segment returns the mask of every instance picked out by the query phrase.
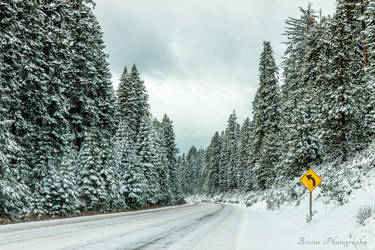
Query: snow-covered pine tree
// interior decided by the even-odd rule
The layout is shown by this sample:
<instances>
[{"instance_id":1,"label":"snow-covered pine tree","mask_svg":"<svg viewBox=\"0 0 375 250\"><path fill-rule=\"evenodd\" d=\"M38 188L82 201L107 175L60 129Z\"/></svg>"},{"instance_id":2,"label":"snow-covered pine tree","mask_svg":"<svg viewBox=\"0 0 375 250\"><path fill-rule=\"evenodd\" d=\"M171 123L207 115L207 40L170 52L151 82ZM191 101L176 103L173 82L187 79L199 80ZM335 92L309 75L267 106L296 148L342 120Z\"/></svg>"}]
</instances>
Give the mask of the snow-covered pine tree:
<instances>
[{"instance_id":1,"label":"snow-covered pine tree","mask_svg":"<svg viewBox=\"0 0 375 250\"><path fill-rule=\"evenodd\" d=\"M283 35L285 35L287 40L285 43L287 47L283 59L283 73L284 83L282 87L282 98L283 98L281 107L282 113L281 120L284 134L288 134L288 128L293 116L292 112L297 105L298 97L295 92L298 91L301 80L303 75L302 71L305 48L305 41L309 24L313 20L316 18L315 11L311 8L311 4L309 4L306 9L299 8L301 15L298 19L289 17L285 22L286 26L286 30Z\"/></svg>"},{"instance_id":2,"label":"snow-covered pine tree","mask_svg":"<svg viewBox=\"0 0 375 250\"><path fill-rule=\"evenodd\" d=\"M25 216L30 212L31 194L30 189L25 184L28 180L29 171L28 167L25 163L23 155L24 150L19 141L18 135L25 127L24 121L20 115L20 110L22 106L21 92L20 91L22 83L19 72L22 70L22 65L21 60L23 56L21 50L23 42L17 13L22 13L24 9L19 9L17 5L17 1L8 0L0 3L0 52L0 149L0 217L5 217L11 219L19 219Z\"/></svg>"},{"instance_id":3,"label":"snow-covered pine tree","mask_svg":"<svg viewBox=\"0 0 375 250\"><path fill-rule=\"evenodd\" d=\"M210 193L209 188L209 181L211 174L211 170L209 164L210 159L211 155L211 144L206 148L204 157L203 168L201 171L201 178L200 189L202 194L208 194Z\"/></svg>"},{"instance_id":4,"label":"snow-covered pine tree","mask_svg":"<svg viewBox=\"0 0 375 250\"><path fill-rule=\"evenodd\" d=\"M322 72L319 64L323 64L320 60L322 51L321 39L323 39L321 27L313 15L307 20L306 28L304 34L305 40L303 41L305 52L302 60L301 77L296 89L293 90L294 102L294 108L289 110L289 114L285 114L286 116L291 115L291 119L284 119L282 124L283 146L281 166L282 174L281 178L292 178L299 175L305 170L310 168L312 164L318 163L320 156L320 146L318 134L320 111L320 107L318 92L318 88L322 87L321 76ZM283 109L285 112L287 109Z\"/></svg>"},{"instance_id":5,"label":"snow-covered pine tree","mask_svg":"<svg viewBox=\"0 0 375 250\"><path fill-rule=\"evenodd\" d=\"M239 165L237 175L238 188L242 191L245 192L250 191L250 190L252 186L251 176L250 157L250 152L249 152L251 144L251 136L250 119L246 118L241 128L240 144L239 151Z\"/></svg>"},{"instance_id":6,"label":"snow-covered pine tree","mask_svg":"<svg viewBox=\"0 0 375 250\"><path fill-rule=\"evenodd\" d=\"M181 188L182 194L186 196L188 195L187 186L187 181L188 169L186 157L185 153L183 153L178 159L179 173L178 177L179 181L179 185Z\"/></svg>"},{"instance_id":7,"label":"snow-covered pine tree","mask_svg":"<svg viewBox=\"0 0 375 250\"><path fill-rule=\"evenodd\" d=\"M366 42L367 55L368 63L366 71L366 80L368 95L367 93L368 98L366 108L366 127L368 131L370 139L373 139L375 134L375 97L374 99L375 93L375 1L369 1L367 6L363 17L366 25L365 24L366 29L364 33L366 38L365 42Z\"/></svg>"},{"instance_id":8,"label":"snow-covered pine tree","mask_svg":"<svg viewBox=\"0 0 375 250\"><path fill-rule=\"evenodd\" d=\"M119 182L118 182L120 178L119 173L118 165L116 163L116 154L115 150L116 146L116 138L107 138L103 135L100 139L100 146L101 150L100 155L103 166L100 173L105 183L105 186L108 197L107 210L118 210L126 208L126 204L124 198L124 194Z\"/></svg>"},{"instance_id":9,"label":"snow-covered pine tree","mask_svg":"<svg viewBox=\"0 0 375 250\"><path fill-rule=\"evenodd\" d=\"M137 94L133 83L130 79L127 67L125 67L119 81L119 85L116 92L118 110L120 121L126 121L129 125L129 133L134 132L129 136L135 142L136 135L134 131L137 123L136 110Z\"/></svg>"},{"instance_id":10,"label":"snow-covered pine tree","mask_svg":"<svg viewBox=\"0 0 375 250\"><path fill-rule=\"evenodd\" d=\"M69 104L63 93L70 83L66 78L66 72L70 71L72 67L69 57L70 51L69 31L65 28L66 18L71 10L69 3L59 0L41 2L39 5L42 14L44 29L44 36L40 42L41 46L40 52L43 62L37 61L43 71L39 73L46 77L39 82L31 83L36 86L34 90L39 92L39 99L29 98L30 104L38 107L33 112L25 113L30 123L34 125L33 132L35 137L31 138L35 141L34 150L36 152L31 154L31 161L35 160L34 169L34 177L42 183L51 182L49 178L54 170L60 173L64 173L63 169L60 171L57 167L64 167L59 161L64 158L64 153L66 146L70 144L70 140L68 141L70 130L70 125L66 119ZM39 192L44 192L43 186L37 185ZM68 186L65 191L70 194L75 190L67 190L73 186ZM51 208L56 215L59 212L53 208ZM65 208L61 207L60 211L64 213ZM69 201L65 201L67 206L68 202ZM60 176L61 179L65 177Z\"/></svg>"},{"instance_id":11,"label":"snow-covered pine tree","mask_svg":"<svg viewBox=\"0 0 375 250\"><path fill-rule=\"evenodd\" d=\"M300 162L301 158L311 157L306 147L311 147L310 142L305 146L306 141L301 129L303 128L306 120L304 115L308 115L305 108L309 106L305 100L307 88L303 82L306 46L306 41L310 28L316 19L316 14L309 3L306 9L299 8L301 15L298 19L292 18L288 18L285 23L287 24L285 35L287 39L286 43L287 47L284 57L283 68L284 83L282 89L280 110L281 114L280 123L280 137L282 145L281 152L282 156L279 168L282 170L282 178L286 178L293 177L300 174L301 169L305 169L308 162Z\"/></svg>"},{"instance_id":12,"label":"snow-covered pine tree","mask_svg":"<svg viewBox=\"0 0 375 250\"><path fill-rule=\"evenodd\" d=\"M84 210L89 210L102 211L107 209L108 199L108 194L106 188L106 183L102 175L102 171L104 168L101 155L101 152L99 132L95 126L92 126L85 137L85 139L79 156L81 165L80 170L80 177L78 182L79 188L79 194Z\"/></svg>"},{"instance_id":13,"label":"snow-covered pine tree","mask_svg":"<svg viewBox=\"0 0 375 250\"><path fill-rule=\"evenodd\" d=\"M42 191L41 191L44 210L49 214L53 216L58 215L69 215L78 213L81 206L78 197L77 177L75 174L78 163L78 157L76 149L73 149L72 144L66 146L65 152L61 158L57 158L51 162L50 170L47 176L43 178Z\"/></svg>"},{"instance_id":14,"label":"snow-covered pine tree","mask_svg":"<svg viewBox=\"0 0 375 250\"><path fill-rule=\"evenodd\" d=\"M202 148L198 150L197 155L195 159L194 166L194 175L196 176L195 179L196 180L192 189L193 193L197 194L201 194L202 192L202 186L203 178L204 171L206 168L204 160L206 151Z\"/></svg>"},{"instance_id":15,"label":"snow-covered pine tree","mask_svg":"<svg viewBox=\"0 0 375 250\"><path fill-rule=\"evenodd\" d=\"M7 129L12 135L20 149L15 158L10 161L11 165L17 165L17 178L26 182L34 191L34 208L41 207L41 201L35 197L43 197L38 192L42 190L40 183L52 181L48 179L51 171L60 165L55 162L61 158L65 148L64 134L71 124L80 148L83 137L79 138L83 131L79 125L88 121L97 114L99 118L98 125L101 129L101 136L105 137L114 131L114 96L110 80L110 76L105 57L101 31L92 11L86 4L79 5L72 1L55 0L49 1L9 1L1 2L1 35L1 47L4 69L2 71L4 82L3 90L8 91L4 100L13 102L7 111L6 121L11 123ZM80 101L84 104L84 108L74 105ZM27 168L32 167L32 172ZM68 114L68 108L72 113Z\"/></svg>"},{"instance_id":16,"label":"snow-covered pine tree","mask_svg":"<svg viewBox=\"0 0 375 250\"><path fill-rule=\"evenodd\" d=\"M195 189L196 189L196 185L198 181L198 172L197 174L198 162L197 158L198 156L198 151L196 147L192 146L189 150L187 155L186 158L186 169L184 179L185 177L185 194L189 195L193 194Z\"/></svg>"},{"instance_id":17,"label":"snow-covered pine tree","mask_svg":"<svg viewBox=\"0 0 375 250\"><path fill-rule=\"evenodd\" d=\"M162 124L157 119L153 119L152 124L152 128L153 136L155 144L156 157L154 163L155 164L160 185L160 195L159 193L160 199L160 204L164 205L173 204L173 198L174 194L169 182L170 178L169 169L168 170L169 163L167 157L167 153L166 142L164 136L164 132ZM176 184L180 187L180 181ZM177 181L179 180L174 180Z\"/></svg>"},{"instance_id":18,"label":"snow-covered pine tree","mask_svg":"<svg viewBox=\"0 0 375 250\"><path fill-rule=\"evenodd\" d=\"M0 91L0 218L5 217L11 219L19 219L25 216L27 216L30 211L31 191L25 183L23 178L25 171L21 168L25 165L22 156L22 149L15 140L14 135L10 131L11 120L7 120L6 115L8 105L5 100L9 100L7 96L3 95L7 92ZM1 73L0 74L0 89L4 89L5 85ZM2 69L0 65L0 73Z\"/></svg>"},{"instance_id":19,"label":"snow-covered pine tree","mask_svg":"<svg viewBox=\"0 0 375 250\"><path fill-rule=\"evenodd\" d=\"M155 143L153 139L151 127L151 120L148 114L142 118L137 138L137 142L136 146L137 150L138 161L137 163L139 168L142 169L146 184L144 192L145 198L148 205L154 205L159 202L160 184L158 179L156 166L154 164L156 156L155 148L154 147Z\"/></svg>"},{"instance_id":20,"label":"snow-covered pine tree","mask_svg":"<svg viewBox=\"0 0 375 250\"><path fill-rule=\"evenodd\" d=\"M321 102L323 115L324 119L323 124L322 133L324 141L324 150L326 159L339 159L342 161L346 161L349 154L355 150L359 150L366 141L366 132L363 121L365 117L366 87L364 81L363 54L361 48L361 40L359 40L361 29L357 17L357 10L356 6L352 1L340 0L337 5L336 12L332 20L330 32L331 51L331 57L328 63L327 67L330 71L329 81L326 82L324 95Z\"/></svg>"},{"instance_id":21,"label":"snow-covered pine tree","mask_svg":"<svg viewBox=\"0 0 375 250\"><path fill-rule=\"evenodd\" d=\"M178 151L175 140L175 134L173 128L173 123L165 113L161 123L165 145L166 158L167 162L167 170L169 178L168 180L168 184L171 189L172 194L173 198L172 202L174 203L181 202L183 198L181 194L180 186L178 185L177 176L178 167L177 164L177 157Z\"/></svg>"},{"instance_id":22,"label":"snow-covered pine tree","mask_svg":"<svg viewBox=\"0 0 375 250\"><path fill-rule=\"evenodd\" d=\"M121 164L121 168L123 168L123 177L125 200L127 205L131 208L138 209L147 206L146 194L147 184L142 168L138 162L139 161L136 152L136 150L132 143L129 143L133 141L127 136L123 141L122 157Z\"/></svg>"},{"instance_id":23,"label":"snow-covered pine tree","mask_svg":"<svg viewBox=\"0 0 375 250\"><path fill-rule=\"evenodd\" d=\"M121 205L122 203L122 208L127 208L126 199L137 200L136 196L138 196L137 191L133 191L133 187L137 185L134 181L133 175L136 162L136 153L135 148L131 139L129 135L130 130L126 122L120 121L118 129L116 134L115 161L115 174L116 186L118 186L118 193L122 195L122 197L118 197L119 201L118 204ZM137 208L134 204L139 202L133 202L133 208ZM128 198L130 196L133 198Z\"/></svg>"},{"instance_id":24,"label":"snow-covered pine tree","mask_svg":"<svg viewBox=\"0 0 375 250\"><path fill-rule=\"evenodd\" d=\"M278 69L277 69L271 46L269 42L264 42L264 48L261 55L259 70L259 86L253 104L253 131L252 160L255 167L254 171L256 186L260 189L266 189L272 184L275 174L276 174L275 167L279 159L279 126L280 116L279 111L280 101L277 74Z\"/></svg>"},{"instance_id":25,"label":"snow-covered pine tree","mask_svg":"<svg viewBox=\"0 0 375 250\"><path fill-rule=\"evenodd\" d=\"M38 191L37 184L48 172L48 163L57 155L62 154L63 149L62 132L69 126L64 118L65 106L64 99L60 92L63 87L60 80L61 74L61 67L57 67L52 63L64 64L58 52L52 50L53 45L62 50L68 44L59 37L65 31L55 23L54 19L59 14L52 5L46 5L33 1L17 1L17 21L11 25L15 29L10 34L15 36L13 44L18 42L22 43L17 52L13 54L13 59L4 61L6 65L14 70L11 75L6 76L10 84L17 80L17 85L12 96L22 101L22 105L15 100L14 107L7 112L14 117L12 131L19 144L23 147L23 158L33 172L23 176L33 191ZM4 50L6 55L8 49L12 49L11 45ZM54 34L47 35L53 30Z\"/></svg>"},{"instance_id":26,"label":"snow-covered pine tree","mask_svg":"<svg viewBox=\"0 0 375 250\"><path fill-rule=\"evenodd\" d=\"M208 156L206 159L206 165L209 170L206 190L207 193L212 195L218 193L219 177L219 166L220 160L221 144L221 140L220 136L218 132L217 131L213 137L212 137L210 145L208 151L209 151Z\"/></svg>"},{"instance_id":27,"label":"snow-covered pine tree","mask_svg":"<svg viewBox=\"0 0 375 250\"><path fill-rule=\"evenodd\" d=\"M229 141L224 132L222 132L221 135L221 148L219 166L219 173L218 188L220 193L228 192L227 191L227 169L229 162L230 153L229 144L230 146Z\"/></svg>"},{"instance_id":28,"label":"snow-covered pine tree","mask_svg":"<svg viewBox=\"0 0 375 250\"><path fill-rule=\"evenodd\" d=\"M227 185L226 190L228 191L232 191L236 189L237 188L238 164L238 149L240 133L240 126L237 121L237 116L235 112L236 111L233 111L228 120L227 126L225 132L225 136L228 143L228 148L229 160L228 165L226 170L227 172L226 177L227 175Z\"/></svg>"},{"instance_id":29,"label":"snow-covered pine tree","mask_svg":"<svg viewBox=\"0 0 375 250\"><path fill-rule=\"evenodd\" d=\"M0 222L4 217L13 220L22 218L28 215L30 211L31 193L28 187L22 180L16 167L12 161L14 154L19 154L19 148L11 138L12 136L4 127L5 123L1 120L0 125Z\"/></svg>"},{"instance_id":30,"label":"snow-covered pine tree","mask_svg":"<svg viewBox=\"0 0 375 250\"><path fill-rule=\"evenodd\" d=\"M71 84L64 92L69 102L69 112L68 119L75 137L75 143L80 151L86 133L93 124L90 123L93 119L97 121L95 125L101 134L108 139L111 135L115 134L117 119L115 104L115 96L111 81L111 76L107 60L107 56L104 52L104 47L103 34L91 7L84 3L72 2L71 13L67 25L69 29L71 41L70 51L73 51L70 57L71 64L75 67L66 75Z\"/></svg>"},{"instance_id":31,"label":"snow-covered pine tree","mask_svg":"<svg viewBox=\"0 0 375 250\"><path fill-rule=\"evenodd\" d=\"M137 69L134 64L130 73L128 73L126 67L120 79L119 86L117 90L117 99L119 110L120 119L127 121L132 132L133 140L135 143L137 140L137 135L138 135L142 118L149 113L148 95L145 88L143 80L141 80Z\"/></svg>"}]
</instances>

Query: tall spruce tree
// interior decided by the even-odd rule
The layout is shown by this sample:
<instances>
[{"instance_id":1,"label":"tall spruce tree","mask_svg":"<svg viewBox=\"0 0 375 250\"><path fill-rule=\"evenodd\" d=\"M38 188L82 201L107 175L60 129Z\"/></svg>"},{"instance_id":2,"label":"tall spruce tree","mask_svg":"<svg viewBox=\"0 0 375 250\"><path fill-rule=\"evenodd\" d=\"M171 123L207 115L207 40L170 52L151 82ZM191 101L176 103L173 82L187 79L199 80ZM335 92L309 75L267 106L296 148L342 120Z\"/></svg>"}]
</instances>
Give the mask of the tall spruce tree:
<instances>
[{"instance_id":1,"label":"tall spruce tree","mask_svg":"<svg viewBox=\"0 0 375 250\"><path fill-rule=\"evenodd\" d=\"M222 141L221 148L219 166L219 177L218 184L219 192L223 193L227 191L227 167L229 163L230 152L228 138L226 137L224 132L222 132L221 135L221 143Z\"/></svg>"},{"instance_id":2,"label":"tall spruce tree","mask_svg":"<svg viewBox=\"0 0 375 250\"><path fill-rule=\"evenodd\" d=\"M259 86L253 104L253 133L252 162L255 166L256 185L260 189L265 189L271 185L275 175L276 174L275 167L279 159L279 122L280 118L279 109L280 101L277 74L278 69L277 69L271 46L269 42L264 42L264 48L261 55L259 70Z\"/></svg>"},{"instance_id":3,"label":"tall spruce tree","mask_svg":"<svg viewBox=\"0 0 375 250\"><path fill-rule=\"evenodd\" d=\"M327 66L330 71L330 80L326 82L324 96L322 102L322 109L324 120L324 130L322 133L324 140L324 149L328 159L341 159L341 161L346 161L350 153L361 148L361 146L366 140L365 136L366 132L362 122L365 117L365 113L364 109L366 98L366 87L364 81L363 54L361 48L361 43L359 39L361 30L357 18L357 6L351 1L340 0L337 5L336 12L333 18L330 31L331 53L331 57Z\"/></svg>"},{"instance_id":4,"label":"tall spruce tree","mask_svg":"<svg viewBox=\"0 0 375 250\"><path fill-rule=\"evenodd\" d=\"M155 143L153 139L151 127L151 120L148 114L142 118L141 124L139 130L138 138L136 146L137 150L138 161L137 163L139 168L142 169L146 184L144 192L146 200L148 205L154 205L159 202L160 184L157 175L158 170L156 169L155 162L156 153L154 147Z\"/></svg>"},{"instance_id":5,"label":"tall spruce tree","mask_svg":"<svg viewBox=\"0 0 375 250\"><path fill-rule=\"evenodd\" d=\"M238 167L238 150L240 131L240 126L237 121L237 116L235 112L236 111L233 111L228 120L227 127L225 131L225 135L226 139L229 144L228 147L229 161L226 169L227 173L226 175L227 177L227 191L232 191L237 188L237 179L238 173L237 175Z\"/></svg>"},{"instance_id":6,"label":"tall spruce tree","mask_svg":"<svg viewBox=\"0 0 375 250\"><path fill-rule=\"evenodd\" d=\"M157 173L160 185L160 204L165 205L172 204L174 196L173 191L170 185L170 177L169 164L167 156L166 140L165 140L163 127L161 122L156 119L154 119L152 123L152 128L153 136L155 144L156 157L154 163L156 165ZM180 187L180 183L176 184Z\"/></svg>"},{"instance_id":7,"label":"tall spruce tree","mask_svg":"<svg viewBox=\"0 0 375 250\"><path fill-rule=\"evenodd\" d=\"M319 64L323 63L320 60L323 47L320 41L323 39L321 27L317 22L314 16L310 16L306 21L306 29L304 33L304 52L301 71L301 76L299 84L293 92L294 98L294 108L289 110L289 114L281 113L286 116L292 115L292 118L288 120L283 120L282 134L283 138L282 165L283 177L294 177L300 175L305 170L311 167L311 164L318 163L321 154L320 149L320 145L318 133L320 113L319 92L318 88L322 87L321 77L322 69Z\"/></svg>"},{"instance_id":8,"label":"tall spruce tree","mask_svg":"<svg viewBox=\"0 0 375 250\"><path fill-rule=\"evenodd\" d=\"M117 120L114 91L110 80L111 76L107 60L107 56L104 52L104 47L103 35L98 22L90 6L84 3L72 2L72 10L69 21L68 26L70 30L71 43L70 50L75 52L70 57L71 63L75 67L66 75L70 84L65 91L66 98L70 101L68 119L75 137L75 143L80 151L86 133L93 124L91 124L94 119L98 122L95 125L102 135L101 136L108 138L115 133Z\"/></svg>"},{"instance_id":9,"label":"tall spruce tree","mask_svg":"<svg viewBox=\"0 0 375 250\"><path fill-rule=\"evenodd\" d=\"M282 178L299 175L301 170L303 169L316 158L316 149L315 140L312 136L311 123L312 119L311 110L312 92L312 87L307 85L308 78L304 75L312 68L307 69L309 63L313 63L314 58L305 56L306 52L310 53L314 45L314 41L310 42L309 47L307 47L307 40L315 23L316 17L315 11L311 7L310 3L306 9L299 8L301 15L299 19L291 18L286 19L287 28L284 34L287 39L286 43L287 47L284 57L283 66L284 85L282 87L281 101L280 113L281 111L280 126L281 131L280 134L281 142L283 146L281 152L282 156L282 160L279 165L282 171Z\"/></svg>"},{"instance_id":10,"label":"tall spruce tree","mask_svg":"<svg viewBox=\"0 0 375 250\"><path fill-rule=\"evenodd\" d=\"M368 4L365 10L364 16L363 16L365 23L366 30L364 31L368 62L366 70L367 92L366 119L365 118L366 126L370 138L373 139L375 131L375 99L373 98L375 95L375 1L368 1Z\"/></svg>"},{"instance_id":11,"label":"tall spruce tree","mask_svg":"<svg viewBox=\"0 0 375 250\"><path fill-rule=\"evenodd\" d=\"M249 191L252 186L251 179L250 155L251 137L250 119L246 118L241 128L240 142L239 147L238 158L239 156L239 164L237 174L237 178L238 188L242 191Z\"/></svg>"},{"instance_id":12,"label":"tall spruce tree","mask_svg":"<svg viewBox=\"0 0 375 250\"><path fill-rule=\"evenodd\" d=\"M19 136L25 128L26 124L20 113L22 106L21 91L20 91L22 84L20 72L22 68L22 57L23 59L22 46L23 43L21 29L19 24L18 13L22 14L24 10L19 8L16 1L8 0L0 3L0 13L1 17L0 24L0 113L0 211L1 217L6 217L12 219L19 219L25 216L30 212L31 194L30 189L25 184L28 180L28 174L29 170L25 162L23 153L24 149L20 141Z\"/></svg>"},{"instance_id":13,"label":"tall spruce tree","mask_svg":"<svg viewBox=\"0 0 375 250\"><path fill-rule=\"evenodd\" d=\"M178 172L177 157L178 151L175 140L175 135L172 122L166 114L165 114L162 120L161 124L163 132L163 135L165 143L165 148L167 164L167 170L169 179L168 180L168 185L170 186L173 197L173 201L174 203L182 201L181 191L177 181L177 170Z\"/></svg>"},{"instance_id":14,"label":"tall spruce tree","mask_svg":"<svg viewBox=\"0 0 375 250\"><path fill-rule=\"evenodd\" d=\"M138 185L134 181L133 177L134 169L136 162L136 153L135 148L133 144L129 135L130 130L125 121L120 121L118 129L116 133L115 152L115 162L116 186L118 186L118 194L122 195L118 199L118 203L119 207L125 208L129 205L127 203L131 198L133 201L133 208L137 206L135 206L136 201L137 191L133 191L133 185ZM133 199L128 196L134 196Z\"/></svg>"},{"instance_id":15,"label":"tall spruce tree","mask_svg":"<svg viewBox=\"0 0 375 250\"><path fill-rule=\"evenodd\" d=\"M139 133L141 121L144 116L149 114L148 95L145 88L143 80L141 80L137 69L134 64L130 73L128 73L126 67L120 79L119 86L117 90L119 113L120 119L127 121L132 132L131 136L134 142L136 142L138 133Z\"/></svg>"},{"instance_id":16,"label":"tall spruce tree","mask_svg":"<svg viewBox=\"0 0 375 250\"><path fill-rule=\"evenodd\" d=\"M213 194L218 193L219 179L219 168L220 158L221 144L221 140L220 136L218 132L217 131L213 137L212 137L210 145L208 151L208 156L206 159L206 165L208 169L207 182L206 192L207 192L212 195Z\"/></svg>"},{"instance_id":17,"label":"tall spruce tree","mask_svg":"<svg viewBox=\"0 0 375 250\"><path fill-rule=\"evenodd\" d=\"M78 163L78 158L77 151L70 145L66 145L65 152L61 158L57 158L53 161L53 165L50 167L50 171L47 176L43 179L42 192L42 204L47 214L54 215L69 215L78 213L81 206L78 196L77 176L75 174Z\"/></svg>"},{"instance_id":18,"label":"tall spruce tree","mask_svg":"<svg viewBox=\"0 0 375 250\"><path fill-rule=\"evenodd\" d=\"M82 146L80 153L80 161L81 167L80 174L80 178L78 183L79 187L79 194L82 201L84 210L103 210L101 211L107 210L108 206L108 194L106 188L106 182L102 175L102 172L104 168L102 160L101 153L100 141L99 132L96 127L92 126L89 131L89 134L85 136L85 140Z\"/></svg>"}]
</instances>

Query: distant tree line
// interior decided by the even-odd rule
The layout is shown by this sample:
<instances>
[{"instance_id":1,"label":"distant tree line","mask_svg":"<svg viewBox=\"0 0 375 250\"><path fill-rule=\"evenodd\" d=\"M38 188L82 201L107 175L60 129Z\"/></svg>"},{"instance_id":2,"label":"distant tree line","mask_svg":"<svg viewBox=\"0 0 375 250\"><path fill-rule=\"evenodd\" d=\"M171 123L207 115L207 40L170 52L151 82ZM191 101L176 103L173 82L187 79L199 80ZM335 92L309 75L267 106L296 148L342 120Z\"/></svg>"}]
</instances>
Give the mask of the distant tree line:
<instances>
[{"instance_id":1,"label":"distant tree line","mask_svg":"<svg viewBox=\"0 0 375 250\"><path fill-rule=\"evenodd\" d=\"M238 124L236 113L230 115L225 131L220 133L216 132L207 148L198 150L193 146L187 154L179 157L179 172L182 189L185 194L199 193L212 195L221 193L259 191L268 189L281 182L301 175L312 166L330 162L341 163L347 161L350 156L366 147L374 138L375 118L375 1L365 0L338 0L335 13L331 16L323 16L312 9L310 3L306 9L300 8L300 18L287 18L285 35L287 47L283 58L282 69L282 84L279 83L278 72L270 42L264 42L264 47L260 57L259 72L259 87L253 102L252 119L246 119L242 125Z\"/></svg>"},{"instance_id":2,"label":"distant tree line","mask_svg":"<svg viewBox=\"0 0 375 250\"><path fill-rule=\"evenodd\" d=\"M144 85L135 66L128 72L125 68L116 94L113 90L110 73L104 48L103 35L89 1L63 0L6 0L0 2L0 169L0 219L18 219L37 215L67 215L87 211L113 211L131 208L136 209L153 205L169 205L179 203L182 199L177 180L177 151L172 121L165 115L161 122L152 118Z\"/></svg>"}]
</instances>

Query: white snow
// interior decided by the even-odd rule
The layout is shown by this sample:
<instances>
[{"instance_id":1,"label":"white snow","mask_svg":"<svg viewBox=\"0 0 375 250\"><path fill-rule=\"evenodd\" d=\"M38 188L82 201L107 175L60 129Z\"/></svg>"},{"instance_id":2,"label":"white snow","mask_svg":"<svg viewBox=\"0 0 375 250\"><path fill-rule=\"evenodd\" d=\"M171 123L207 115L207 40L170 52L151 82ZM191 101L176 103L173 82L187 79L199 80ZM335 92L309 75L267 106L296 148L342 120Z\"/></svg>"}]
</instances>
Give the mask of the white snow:
<instances>
[{"instance_id":1,"label":"white snow","mask_svg":"<svg viewBox=\"0 0 375 250\"><path fill-rule=\"evenodd\" d=\"M371 168L375 154L369 150L367 156L359 157L346 165L335 170L337 173L329 177L327 172L320 168L317 172L326 182L330 178L337 178L340 186L338 190L349 190L351 194L344 197L346 202L340 207L336 201L327 204L328 195L322 193L320 186L313 191L313 207L314 215L312 223L305 223L309 209L309 192L299 187L298 192L304 194L299 199L299 205L295 202L286 202L277 209L272 211L267 209L268 203L260 198L250 207L243 206L246 201L242 195L227 197L221 196L221 200L239 204L209 203L190 204L182 206L126 213L112 214L38 222L34 222L0 226L0 249L39 249L138 249L211 249L218 250L223 249L286 250L311 250L360 249L375 250L375 219L374 215L366 221L365 226L359 225L356 220L356 215L360 207L367 206L375 206L375 170ZM192 197L187 201L191 202L207 199L203 197ZM284 196L289 186L285 186L285 190L275 190Z\"/></svg>"},{"instance_id":2,"label":"white snow","mask_svg":"<svg viewBox=\"0 0 375 250\"><path fill-rule=\"evenodd\" d=\"M249 208L239 205L234 205L214 203L203 203L196 205L179 206L174 209L160 209L124 214L94 216L90 218L80 218L0 226L0 249L133 249L137 248L148 249L249 249L262 250L325 249L329 250L338 249L375 249L375 219L371 219L366 226L360 226L356 224L355 214L360 206L364 204L373 204L375 196L375 190L374 186L369 186L344 206L327 205L315 200L314 207L315 215L312 223L306 223L306 217L308 210L308 192L300 206L284 205L278 210L272 211L266 209L266 202L260 202Z\"/></svg>"},{"instance_id":3,"label":"white snow","mask_svg":"<svg viewBox=\"0 0 375 250\"><path fill-rule=\"evenodd\" d=\"M363 173L371 164L370 158L366 161L359 159L354 159L353 164L348 165L346 169L337 170L336 178L343 182L339 185L350 185L354 179L360 179L360 187L347 186L347 190L351 190L351 194L344 199L348 201L341 206L335 201L327 203L327 196L323 196L319 187L313 191L313 219L312 223L306 223L309 207L309 193L306 189L303 196L299 201L299 205L295 202L287 202L281 205L279 209L272 211L267 209L267 201L261 200L247 209L244 205L247 198L243 195L220 196L212 198L213 201L221 200L232 203L240 203L229 206L235 207L234 214L242 220L238 224L238 231L235 242L231 237L219 237L224 242L232 242L233 248L220 248L221 243L216 245L214 241L202 245L206 249L229 249L294 250L317 250L324 249L328 250L341 249L362 249L375 250L375 214L367 220L365 226L359 225L356 218L359 209L364 206L375 206L375 173L370 168L364 177ZM197 196L190 197L189 201L208 201L207 197ZM357 172L356 165L360 165L363 169L362 173ZM344 177L339 177L346 173L351 175ZM355 173L362 175L353 175Z\"/></svg>"}]
</instances>

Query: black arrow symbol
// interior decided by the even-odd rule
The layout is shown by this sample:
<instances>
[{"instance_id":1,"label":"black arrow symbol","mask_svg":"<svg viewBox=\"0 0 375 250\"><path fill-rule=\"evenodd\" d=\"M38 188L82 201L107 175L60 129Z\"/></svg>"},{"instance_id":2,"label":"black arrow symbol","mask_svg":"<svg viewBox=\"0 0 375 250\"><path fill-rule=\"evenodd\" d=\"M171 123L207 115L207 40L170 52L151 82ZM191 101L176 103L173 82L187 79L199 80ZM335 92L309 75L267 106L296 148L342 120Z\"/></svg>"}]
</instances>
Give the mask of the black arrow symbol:
<instances>
[{"instance_id":1,"label":"black arrow symbol","mask_svg":"<svg viewBox=\"0 0 375 250\"><path fill-rule=\"evenodd\" d=\"M306 175L306 176L308 180L312 180L313 182L313 186L315 186L315 179L311 176L313 175Z\"/></svg>"}]
</instances>

